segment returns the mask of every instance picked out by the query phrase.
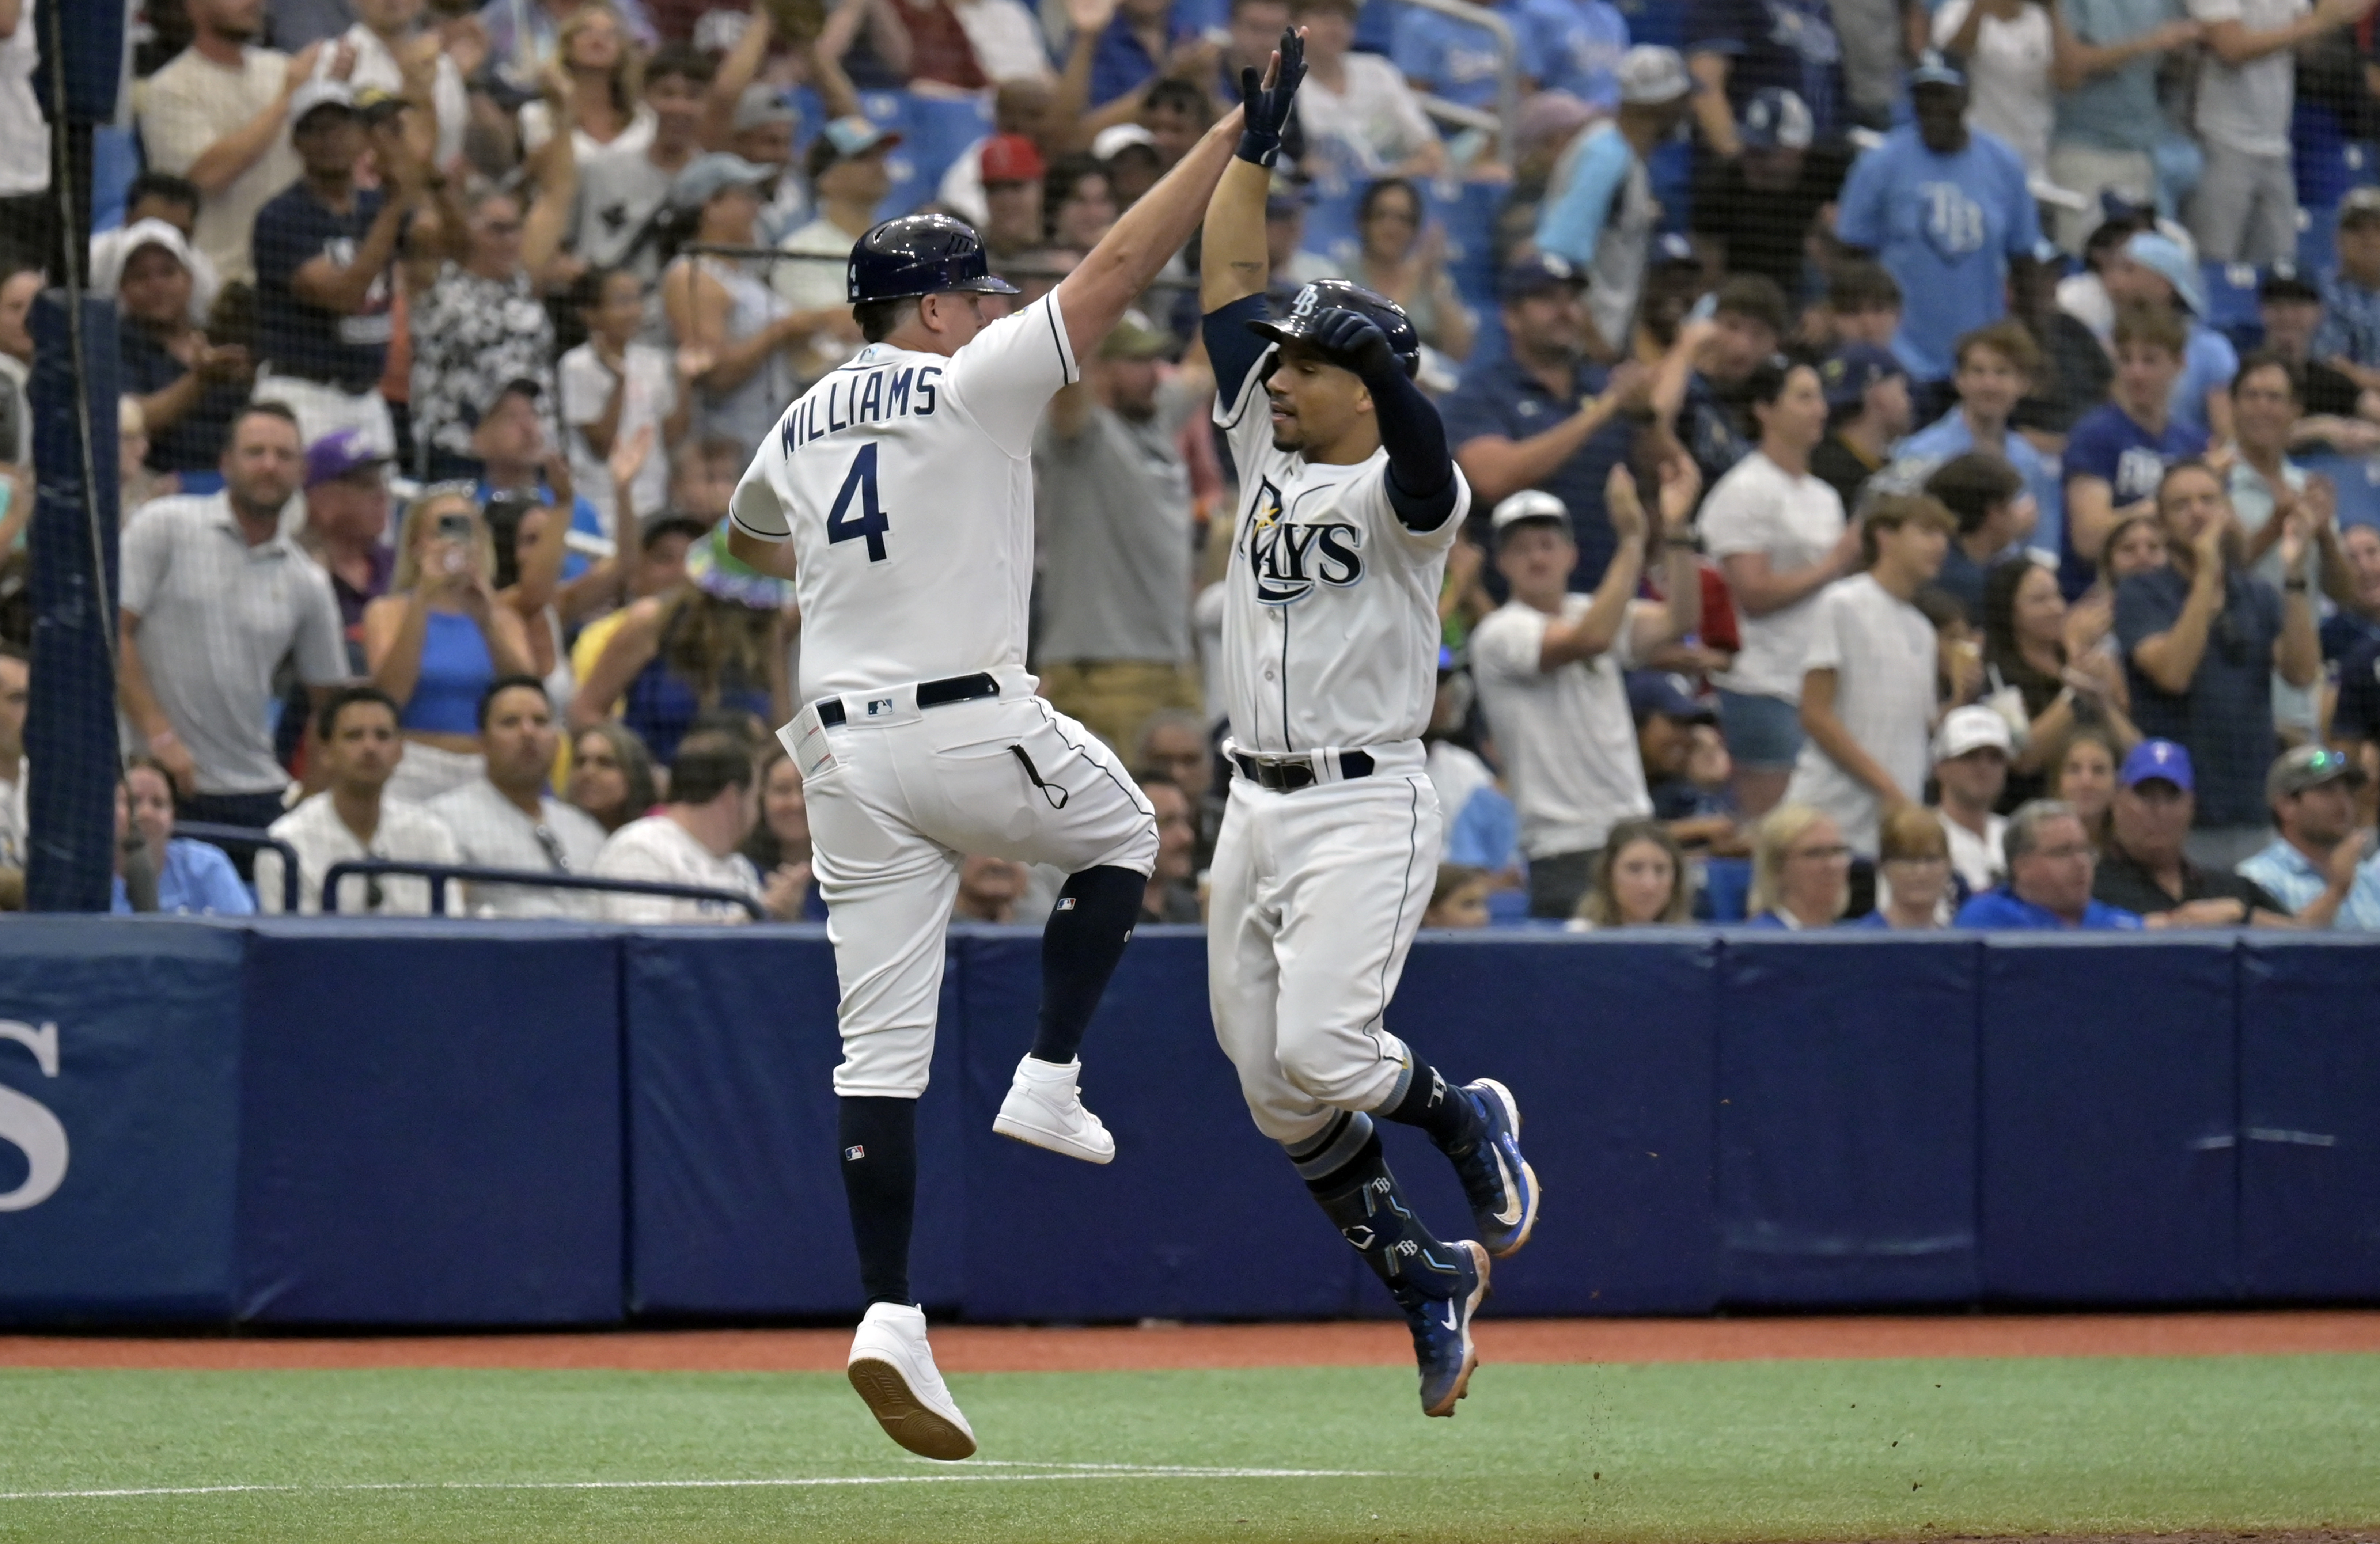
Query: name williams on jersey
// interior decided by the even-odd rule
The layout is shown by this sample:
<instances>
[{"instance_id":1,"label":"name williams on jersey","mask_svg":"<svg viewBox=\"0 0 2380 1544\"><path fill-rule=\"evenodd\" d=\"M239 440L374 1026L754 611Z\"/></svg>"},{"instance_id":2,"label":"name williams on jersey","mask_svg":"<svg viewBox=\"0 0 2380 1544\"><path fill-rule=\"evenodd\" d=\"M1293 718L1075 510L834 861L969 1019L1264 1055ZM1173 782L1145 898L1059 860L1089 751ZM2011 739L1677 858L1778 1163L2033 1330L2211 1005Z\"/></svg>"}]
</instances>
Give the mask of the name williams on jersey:
<instances>
[{"instance_id":1,"label":"name williams on jersey","mask_svg":"<svg viewBox=\"0 0 2380 1544\"><path fill-rule=\"evenodd\" d=\"M1342 589L1358 584L1364 577L1360 528L1346 521L1298 523L1285 519L1281 492L1269 479L1260 484L1241 544L1256 586L1257 601L1268 606L1285 606L1305 599L1318 583Z\"/></svg>"},{"instance_id":2,"label":"name williams on jersey","mask_svg":"<svg viewBox=\"0 0 2380 1544\"><path fill-rule=\"evenodd\" d=\"M783 448L788 455L807 444L844 429L905 417L931 417L936 409L941 366L886 365L858 373L848 367L828 377L823 393L815 389L795 404L780 427Z\"/></svg>"}]
</instances>

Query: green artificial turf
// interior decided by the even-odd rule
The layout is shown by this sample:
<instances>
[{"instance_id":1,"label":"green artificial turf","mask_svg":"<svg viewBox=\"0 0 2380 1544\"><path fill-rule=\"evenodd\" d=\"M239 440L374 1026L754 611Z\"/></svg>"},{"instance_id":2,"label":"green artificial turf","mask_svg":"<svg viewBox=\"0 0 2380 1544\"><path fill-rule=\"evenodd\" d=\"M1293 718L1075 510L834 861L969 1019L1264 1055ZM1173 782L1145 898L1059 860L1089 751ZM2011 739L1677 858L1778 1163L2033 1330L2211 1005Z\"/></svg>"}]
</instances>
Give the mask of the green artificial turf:
<instances>
[{"instance_id":1,"label":"green artificial turf","mask_svg":"<svg viewBox=\"0 0 2380 1544\"><path fill-rule=\"evenodd\" d=\"M2374 1525L2380 1522L2380 1356L2184 1359L1805 1362L1483 1368L1456 1420L1424 1420L1406 1373L1359 1369L956 1376L952 1380L992 1460L1045 1468L927 1465L884 1442L840 1377L810 1375L437 1371L228 1372L0 1372L0 1539L902 1540L1766 1539ZM561 1489L458 1488L588 1482L871 1477L902 1480L875 1486ZM1372 1477L1164 1475L1078 1467L1089 1465L1380 1472ZM231 1485L296 1487L209 1494L29 1498L19 1492Z\"/></svg>"}]
</instances>

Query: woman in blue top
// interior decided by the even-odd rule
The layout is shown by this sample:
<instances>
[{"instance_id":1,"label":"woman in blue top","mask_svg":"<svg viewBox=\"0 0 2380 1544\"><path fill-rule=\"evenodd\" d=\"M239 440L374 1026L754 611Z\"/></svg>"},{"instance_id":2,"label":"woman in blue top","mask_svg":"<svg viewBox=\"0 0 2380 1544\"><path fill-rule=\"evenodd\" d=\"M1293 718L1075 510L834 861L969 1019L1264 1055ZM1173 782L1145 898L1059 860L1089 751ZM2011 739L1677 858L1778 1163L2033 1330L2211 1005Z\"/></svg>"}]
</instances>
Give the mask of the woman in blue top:
<instances>
[{"instance_id":1,"label":"woman in blue top","mask_svg":"<svg viewBox=\"0 0 2380 1544\"><path fill-rule=\"evenodd\" d=\"M155 911L169 914L252 915L257 907L224 851L206 843L172 837L175 807L173 784L161 764L144 756L132 759L115 790L118 871L113 880L112 911L128 915L136 909L121 870L126 833L137 831L147 849L150 867L156 879Z\"/></svg>"},{"instance_id":2,"label":"woman in blue top","mask_svg":"<svg viewBox=\"0 0 2380 1544\"><path fill-rule=\"evenodd\" d=\"M481 771L477 707L488 685L501 676L535 674L525 623L515 609L500 601L493 588L495 552L491 532L468 487L443 483L427 490L411 503L401 528L391 593L371 601L363 615L364 652L371 681L398 703L407 750L386 789L387 796L420 803L475 779Z\"/></svg>"},{"instance_id":3,"label":"woman in blue top","mask_svg":"<svg viewBox=\"0 0 2380 1544\"><path fill-rule=\"evenodd\" d=\"M1805 805L1783 804L1771 810L1759 823L1755 835L1754 875L1749 902L1750 928L1798 931L1834 927L1849 903L1851 850L1835 821L1822 812Z\"/></svg>"}]
</instances>

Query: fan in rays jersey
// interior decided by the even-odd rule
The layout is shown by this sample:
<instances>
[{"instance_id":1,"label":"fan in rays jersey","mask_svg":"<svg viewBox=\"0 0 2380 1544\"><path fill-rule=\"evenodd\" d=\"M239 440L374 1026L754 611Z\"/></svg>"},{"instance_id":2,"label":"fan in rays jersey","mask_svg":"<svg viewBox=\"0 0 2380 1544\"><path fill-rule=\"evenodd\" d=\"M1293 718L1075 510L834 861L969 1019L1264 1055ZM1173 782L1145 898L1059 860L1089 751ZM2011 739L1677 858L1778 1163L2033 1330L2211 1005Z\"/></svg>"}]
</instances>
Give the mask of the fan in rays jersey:
<instances>
[{"instance_id":1,"label":"fan in rays jersey","mask_svg":"<svg viewBox=\"0 0 2380 1544\"><path fill-rule=\"evenodd\" d=\"M1475 1365L1470 1319L1488 1289L1489 1258L1519 1249L1536 1220L1537 1182L1520 1153L1516 1101L1493 1079L1453 1088L1382 1023L1435 877L1442 826L1420 742L1433 706L1442 571L1470 498L1434 407L1412 383L1420 347L1407 317L1393 302L1342 280L1306 285L1284 320L1267 320L1266 165L1240 159L1223 173L1201 236L1203 332L1219 386L1218 412L1242 482L1232 572L1227 576L1222 663L1231 723L1225 752L1235 772L1212 868L1208 951L1212 1015L1258 1128L1283 1146L1329 1218L1386 1283L1412 1323L1426 1415L1451 1416ZM1384 1161L1374 1116L1420 1125L1453 1162L1474 1210L1479 1241L1440 1242L1416 1216ZM1299 49L1285 42L1282 77L1293 81Z\"/></svg>"},{"instance_id":2,"label":"fan in rays jersey","mask_svg":"<svg viewBox=\"0 0 2380 1544\"><path fill-rule=\"evenodd\" d=\"M1017 293L990 273L977 233L945 215L910 216L879 225L854 247L847 287L868 346L789 407L731 498L731 550L747 565L794 581L802 615L802 711L779 733L802 773L840 984L839 1146L868 1307L850 1356L849 1379L894 1441L929 1458L962 1459L976 1451L973 1434L936 1369L907 1277L916 1175L915 1103L928 1083L949 919L962 856L980 854L1060 866L1070 874L1044 934L1040 1029L994 1123L998 1133L1098 1164L1113 1157L1113 1138L1080 1101L1077 1047L1135 921L1158 845L1151 807L1105 747L1039 697L1026 668L1027 606L1034 565L1033 433L1045 407L1159 270L1188 239L1242 129L1236 114L1208 133L1047 297L1005 318L985 310L986 297Z\"/></svg>"}]
</instances>

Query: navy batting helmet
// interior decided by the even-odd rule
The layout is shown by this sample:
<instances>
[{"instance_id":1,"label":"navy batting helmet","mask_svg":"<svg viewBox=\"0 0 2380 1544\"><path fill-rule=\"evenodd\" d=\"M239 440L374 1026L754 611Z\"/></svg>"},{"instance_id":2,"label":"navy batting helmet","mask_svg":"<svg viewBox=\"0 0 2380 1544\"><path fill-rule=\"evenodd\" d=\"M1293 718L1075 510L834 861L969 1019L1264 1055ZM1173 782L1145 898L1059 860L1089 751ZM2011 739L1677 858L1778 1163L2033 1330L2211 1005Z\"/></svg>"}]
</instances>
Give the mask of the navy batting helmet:
<instances>
[{"instance_id":1,"label":"navy batting helmet","mask_svg":"<svg viewBox=\"0 0 2380 1544\"><path fill-rule=\"evenodd\" d=\"M1249 322L1249 329L1282 344L1305 340L1316 331L1315 322L1326 310L1354 310L1372 321L1385 335L1391 350L1410 377L1418 371L1421 344L1406 312L1398 304L1362 286L1342 279L1326 279L1308 283L1297 293L1288 316L1278 321Z\"/></svg>"},{"instance_id":2,"label":"navy batting helmet","mask_svg":"<svg viewBox=\"0 0 2380 1544\"><path fill-rule=\"evenodd\" d=\"M848 300L855 305L956 291L1018 295L1016 287L990 274L985 250L977 232L961 221L944 214L912 214L880 223L854 245L847 265Z\"/></svg>"}]
</instances>

